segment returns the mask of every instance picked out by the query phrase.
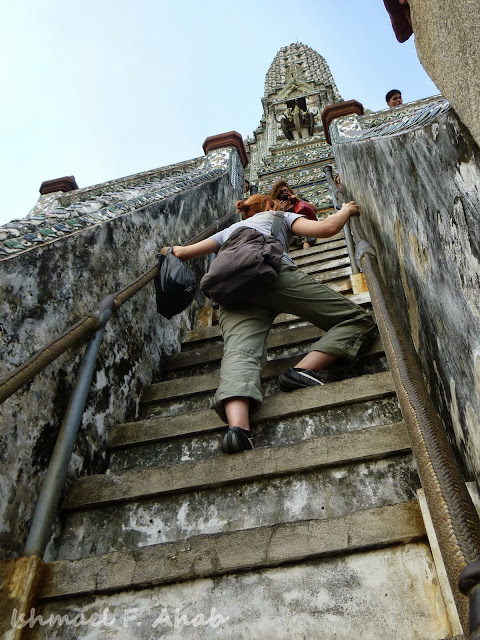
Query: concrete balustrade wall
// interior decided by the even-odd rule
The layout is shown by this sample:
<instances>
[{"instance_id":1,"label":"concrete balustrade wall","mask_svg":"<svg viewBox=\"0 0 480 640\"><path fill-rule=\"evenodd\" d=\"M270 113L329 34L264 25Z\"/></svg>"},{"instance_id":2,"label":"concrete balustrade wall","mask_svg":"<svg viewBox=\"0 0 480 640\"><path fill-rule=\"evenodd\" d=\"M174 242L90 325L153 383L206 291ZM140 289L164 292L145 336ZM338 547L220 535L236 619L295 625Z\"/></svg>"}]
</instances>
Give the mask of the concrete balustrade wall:
<instances>
[{"instance_id":1,"label":"concrete balustrade wall","mask_svg":"<svg viewBox=\"0 0 480 640\"><path fill-rule=\"evenodd\" d=\"M412 338L433 399L442 417L468 476L479 480L480 474L480 149L451 108L436 120L423 127L388 136L335 144L335 155L340 176L349 199L354 198L361 206L362 222L368 237L376 248L381 269L395 304L395 312Z\"/></svg>"},{"instance_id":2,"label":"concrete balustrade wall","mask_svg":"<svg viewBox=\"0 0 480 640\"><path fill-rule=\"evenodd\" d=\"M184 242L233 209L243 187L243 169L234 149L210 152L215 161L208 169L224 166L217 177L176 195L0 261L0 326L3 343L2 374L7 373L95 308L104 296L122 289L155 264L158 251L164 245ZM139 293L123 305L108 325L69 471L69 477L105 471L105 436L110 425L135 419L141 389L160 377L164 356L178 349L182 332L190 327L197 311L205 302L200 292L189 309L168 321L156 313L154 285L150 283ZM0 558L21 555L43 477L50 458L85 345L72 348L0 406ZM208 257L190 264L199 278L204 273Z\"/></svg>"},{"instance_id":3,"label":"concrete balustrade wall","mask_svg":"<svg viewBox=\"0 0 480 640\"><path fill-rule=\"evenodd\" d=\"M478 44L480 37L480 14L476 0L458 0L453 4L447 0L409 0L417 53L421 63L443 95L451 104L478 144L480 144L480 103L478 98L480 90L480 50Z\"/></svg>"}]
</instances>

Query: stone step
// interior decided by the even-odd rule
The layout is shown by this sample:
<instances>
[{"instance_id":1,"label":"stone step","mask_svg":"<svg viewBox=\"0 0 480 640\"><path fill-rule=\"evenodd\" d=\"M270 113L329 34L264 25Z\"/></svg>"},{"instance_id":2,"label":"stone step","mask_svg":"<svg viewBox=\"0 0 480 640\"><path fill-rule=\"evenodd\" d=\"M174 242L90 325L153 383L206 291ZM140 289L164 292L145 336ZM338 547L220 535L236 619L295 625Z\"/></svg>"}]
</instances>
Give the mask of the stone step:
<instances>
[{"instance_id":1,"label":"stone step","mask_svg":"<svg viewBox=\"0 0 480 640\"><path fill-rule=\"evenodd\" d=\"M191 367L207 363L219 363L223 354L223 343L216 346L208 345L174 354L169 357L165 364L165 371L180 370L187 369L191 371ZM267 349L271 350L294 346L304 343L312 342L319 338L324 332L316 327L309 324L290 330L278 333L270 333L267 339Z\"/></svg>"},{"instance_id":2,"label":"stone step","mask_svg":"<svg viewBox=\"0 0 480 640\"><path fill-rule=\"evenodd\" d=\"M218 460L206 460L192 463L188 462L171 467L158 467L118 474L88 476L75 480L66 494L63 505L63 509L75 509L97 506L187 490L226 485L232 482L241 482L261 477L276 476L363 460L378 459L388 455L409 452L410 446L406 431L402 423L388 425L314 439L287 446L256 449L237 456L225 456Z\"/></svg>"},{"instance_id":3,"label":"stone step","mask_svg":"<svg viewBox=\"0 0 480 640\"><path fill-rule=\"evenodd\" d=\"M198 348L191 349L171 355L165 363L165 372L175 371L188 369L190 373L194 373L191 367L197 367L206 363L212 364L220 362L223 354L223 345L219 343L215 345L203 342L198 342ZM277 332L271 332L267 338L267 347L270 359L276 356L271 353L278 349L281 352L287 348L296 347L301 344L312 343L326 332L310 324L308 324L285 331ZM277 357L284 357L289 354L283 353L278 353ZM212 339L216 338L216 332L212 332Z\"/></svg>"},{"instance_id":4,"label":"stone step","mask_svg":"<svg viewBox=\"0 0 480 640\"><path fill-rule=\"evenodd\" d=\"M71 559L183 539L192 535L225 532L299 520L336 518L356 510L383 506L412 500L419 485L407 435L403 423L376 427L306 441L291 445L259 449L236 456L226 456L194 462L186 462L168 467L156 467L103 476L93 476L76 481L66 495L65 506L67 510L60 543L47 552L48 559Z\"/></svg>"},{"instance_id":5,"label":"stone step","mask_svg":"<svg viewBox=\"0 0 480 640\"><path fill-rule=\"evenodd\" d=\"M141 397L141 404L146 405L173 398L186 397L208 391L214 391L218 386L220 374L216 372L195 376L190 375L185 378L177 378L156 383L146 388ZM292 359L278 360L269 360L262 374L262 381L273 377L277 377L287 368L294 365L300 355ZM376 336L370 345L359 357L360 361L371 357L383 355L384 351L380 337ZM209 335L213 338L219 337L220 333L219 327L210 327ZM339 369L343 373L345 369L345 360L339 363L332 365L331 370ZM348 369L353 368L355 363L349 363Z\"/></svg>"},{"instance_id":6,"label":"stone step","mask_svg":"<svg viewBox=\"0 0 480 640\"><path fill-rule=\"evenodd\" d=\"M342 279L352 274L352 270L350 265L342 267L336 268L326 271L321 271L318 273L313 273L311 274L314 280L315 280L321 284L327 284L331 286L332 282Z\"/></svg>"},{"instance_id":7,"label":"stone step","mask_svg":"<svg viewBox=\"0 0 480 640\"><path fill-rule=\"evenodd\" d=\"M328 384L320 390L311 389L303 393L303 404L284 393L266 396L261 412L251 417L256 447L262 447L295 442L336 432L358 429L402 420L392 382L387 372L386 377L371 374ZM209 410L211 391L191 399L179 398L166 408L162 405L151 405L148 412L149 418L126 424L116 425L109 430L110 470L117 472L132 468L170 464L181 461L203 459L207 457L223 456L220 445L225 427L223 422L213 410ZM294 400L297 413L282 415ZM204 408L195 411L194 407L201 405L203 400ZM345 405L338 404L339 393Z\"/></svg>"},{"instance_id":8,"label":"stone step","mask_svg":"<svg viewBox=\"0 0 480 640\"><path fill-rule=\"evenodd\" d=\"M185 393L164 398L147 395L148 401L140 404L137 420L156 418L165 418L187 413L199 412L211 408L211 403L219 382L219 373L210 373L197 376L192 375L192 383ZM388 365L386 357L383 353L373 354L367 353L351 363L340 359L333 365L321 373L323 380L327 384L387 371ZM284 358L279 358L268 362L261 383L261 388L264 400L279 393L278 376L287 369L296 365L301 356L295 348L295 355ZM176 389L180 392L180 387L171 386L174 393ZM182 378L185 383L189 381ZM198 390L203 387L204 391Z\"/></svg>"},{"instance_id":9,"label":"stone step","mask_svg":"<svg viewBox=\"0 0 480 640\"><path fill-rule=\"evenodd\" d=\"M329 238L316 239L315 243L311 248L307 249L302 248L290 250L288 253L291 258L295 261L306 256L321 254L326 251L347 246L344 237L343 231L338 234Z\"/></svg>"},{"instance_id":10,"label":"stone step","mask_svg":"<svg viewBox=\"0 0 480 640\"><path fill-rule=\"evenodd\" d=\"M341 258L348 257L348 252L345 244L341 247L314 253L315 254L306 254L294 259L295 264L304 270L306 266L314 264L322 264L326 261L335 260Z\"/></svg>"},{"instance_id":11,"label":"stone step","mask_svg":"<svg viewBox=\"0 0 480 640\"><path fill-rule=\"evenodd\" d=\"M204 341L221 336L221 332L218 325L213 325L215 326L203 327L192 330L187 332L183 341L182 342L182 351L191 344ZM281 327L292 324L292 323L303 322L297 315L283 313L285 314L279 314L275 319L272 328L277 327Z\"/></svg>"},{"instance_id":12,"label":"stone step","mask_svg":"<svg viewBox=\"0 0 480 640\"><path fill-rule=\"evenodd\" d=\"M47 564L41 584L40 599L62 598L87 594L110 593L223 575L243 571L270 567L348 552L354 552L420 540L426 536L418 502L411 501L378 508L360 510L344 516L323 520L299 521L224 533L191 537L181 541L154 545L130 551L112 553L71 561L55 561Z\"/></svg>"},{"instance_id":13,"label":"stone step","mask_svg":"<svg viewBox=\"0 0 480 640\"><path fill-rule=\"evenodd\" d=\"M290 393L282 393L265 399L259 411L252 415L252 426L273 419L283 419L321 409L335 407L387 397L395 395L395 389L390 372L387 371L328 384L320 388L308 388ZM109 446L113 449L141 442L162 440L166 438L189 435L217 429L225 424L212 409L158 419L153 418L114 426L109 430Z\"/></svg>"},{"instance_id":14,"label":"stone step","mask_svg":"<svg viewBox=\"0 0 480 640\"><path fill-rule=\"evenodd\" d=\"M181 352L186 352L205 347L219 346L223 344L220 327L217 323L216 325L199 329L188 332L181 344ZM293 329L311 324L292 314L282 314L274 320L269 334L273 334L281 332L285 333L291 329Z\"/></svg>"},{"instance_id":15,"label":"stone step","mask_svg":"<svg viewBox=\"0 0 480 640\"><path fill-rule=\"evenodd\" d=\"M168 418L188 413L193 414L212 408L212 403L214 396L215 389L182 397L162 400L144 405L140 405L138 420ZM333 366L323 373L322 377L327 384L387 371L388 367L387 358L385 356L378 358L363 358L352 364L346 362L344 370L340 365L334 368ZM278 377L274 376L261 381L261 389L264 400L280 393ZM290 366L294 366L299 360L298 355L293 357L272 361L278 368L281 373Z\"/></svg>"},{"instance_id":16,"label":"stone step","mask_svg":"<svg viewBox=\"0 0 480 640\"><path fill-rule=\"evenodd\" d=\"M39 601L37 610L46 621L50 615L68 615L71 621L78 615L98 623L60 629L61 637L67 640L204 640L219 640L227 637L233 640L294 640L320 638L326 640L436 640L452 637L430 550L421 537L421 524L417 515L405 512L380 510L366 522L336 521L330 530L317 528L315 521L295 529L269 530L252 539L243 532L234 537L217 540L217 546L199 542L190 548L185 544L166 546L161 554L152 548L101 558L96 566L75 562L68 568L63 564L47 565L43 593L50 598ZM36 625L35 640L52 640L52 627ZM347 543L351 552L341 555L335 550L336 529ZM70 595L68 579L80 593ZM299 561L290 560L288 548ZM66 594L53 600L55 591ZM189 573L200 577L196 579L185 578ZM243 561L243 568L234 568Z\"/></svg>"},{"instance_id":17,"label":"stone step","mask_svg":"<svg viewBox=\"0 0 480 640\"><path fill-rule=\"evenodd\" d=\"M364 307L371 304L371 298L369 292L367 291L368 292L364 292L356 294L348 295L347 297L352 301L359 305Z\"/></svg>"},{"instance_id":18,"label":"stone step","mask_svg":"<svg viewBox=\"0 0 480 640\"><path fill-rule=\"evenodd\" d=\"M319 408L308 413L291 416L285 420L275 417L255 425L253 431L256 448L292 444L316 437L362 429L401 421L402 417L396 397L383 398L341 406ZM224 456L221 450L221 440L225 431L225 425L219 424L216 429L155 439L155 432L150 440L137 440L145 433L141 428L139 434L133 429L123 436L132 434L134 442L109 450L109 473L120 473L130 469L172 465L180 462L200 460ZM151 419L157 434L163 434L161 419Z\"/></svg>"},{"instance_id":19,"label":"stone step","mask_svg":"<svg viewBox=\"0 0 480 640\"><path fill-rule=\"evenodd\" d=\"M311 264L305 264L301 267L303 272L311 275L318 273L323 273L327 275L334 273L337 268L350 266L350 261L348 257L339 257L333 260L328 260L324 262L320 262L316 261Z\"/></svg>"}]
</instances>

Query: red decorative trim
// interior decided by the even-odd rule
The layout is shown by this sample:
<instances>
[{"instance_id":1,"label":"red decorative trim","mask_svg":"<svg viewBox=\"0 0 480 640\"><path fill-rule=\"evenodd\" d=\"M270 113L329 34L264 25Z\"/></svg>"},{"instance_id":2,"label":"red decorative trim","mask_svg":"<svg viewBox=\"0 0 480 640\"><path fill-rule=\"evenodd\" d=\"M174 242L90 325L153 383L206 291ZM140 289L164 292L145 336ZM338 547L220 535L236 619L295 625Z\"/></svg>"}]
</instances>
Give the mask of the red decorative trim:
<instances>
[{"instance_id":1,"label":"red decorative trim","mask_svg":"<svg viewBox=\"0 0 480 640\"><path fill-rule=\"evenodd\" d=\"M384 4L386 9L389 14L393 30L398 41L402 43L409 39L413 33L412 24L410 13L410 7L407 0L399 1L401 0L384 0Z\"/></svg>"},{"instance_id":2,"label":"red decorative trim","mask_svg":"<svg viewBox=\"0 0 480 640\"><path fill-rule=\"evenodd\" d=\"M64 176L64 177L42 182L39 190L41 195L43 195L59 191L68 192L79 188L74 177L75 176Z\"/></svg>"},{"instance_id":3,"label":"red decorative trim","mask_svg":"<svg viewBox=\"0 0 480 640\"><path fill-rule=\"evenodd\" d=\"M331 145L331 140L329 131L329 127L332 121L340 117L352 114L363 115L364 112L363 105L359 102L355 100L351 100L343 102L337 103L331 105L327 105L323 110L321 114L322 123L323 123L324 132L327 143Z\"/></svg>"},{"instance_id":4,"label":"red decorative trim","mask_svg":"<svg viewBox=\"0 0 480 640\"><path fill-rule=\"evenodd\" d=\"M241 135L234 131L230 131L230 132L207 137L203 144L203 149L205 154L212 150L227 147L235 147L239 154L241 160L244 167L248 164L248 158L244 143Z\"/></svg>"}]
</instances>

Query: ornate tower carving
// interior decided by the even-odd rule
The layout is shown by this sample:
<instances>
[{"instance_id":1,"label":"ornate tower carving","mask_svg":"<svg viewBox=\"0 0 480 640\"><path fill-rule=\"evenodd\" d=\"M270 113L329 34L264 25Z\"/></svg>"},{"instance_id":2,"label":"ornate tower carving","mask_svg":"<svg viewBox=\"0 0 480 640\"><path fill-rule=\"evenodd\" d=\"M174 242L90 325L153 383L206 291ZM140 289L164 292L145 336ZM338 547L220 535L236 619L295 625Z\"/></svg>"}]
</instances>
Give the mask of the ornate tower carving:
<instances>
[{"instance_id":1,"label":"ornate tower carving","mask_svg":"<svg viewBox=\"0 0 480 640\"><path fill-rule=\"evenodd\" d=\"M302 195L322 209L327 209L330 204L322 167L333 160L331 149L325 142L320 114L325 106L342 100L325 59L311 48L301 43L295 43L281 49L276 55L266 75L264 96L262 100L264 113L259 126L255 131L253 137L246 140L246 147L249 154L250 163L246 170L246 177L253 183L257 184L260 192L268 191L276 180L283 178L295 189L301 187Z\"/></svg>"}]
</instances>

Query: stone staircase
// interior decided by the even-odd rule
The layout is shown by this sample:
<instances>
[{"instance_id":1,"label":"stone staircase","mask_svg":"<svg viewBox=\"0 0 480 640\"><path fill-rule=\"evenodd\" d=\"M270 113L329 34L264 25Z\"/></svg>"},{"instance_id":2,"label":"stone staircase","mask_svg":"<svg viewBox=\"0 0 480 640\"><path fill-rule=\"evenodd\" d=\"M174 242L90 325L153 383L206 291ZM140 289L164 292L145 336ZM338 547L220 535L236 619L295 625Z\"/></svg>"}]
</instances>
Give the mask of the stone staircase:
<instances>
[{"instance_id":1,"label":"stone staircase","mask_svg":"<svg viewBox=\"0 0 480 640\"><path fill-rule=\"evenodd\" d=\"M256 450L224 457L219 446L225 427L208 403L217 384L222 345L217 325L189 332L180 352L170 357L163 380L144 391L140 421L115 426L109 435L110 465L107 474L77 479L64 497L62 534L48 549L49 561L36 610L46 621L50 615L67 616L62 626L36 625L33 637L92 640L155 639L310 640L437 640L453 637L416 496L419 483L391 378L379 338L354 365L339 364L331 369L327 386L282 394L275 383L279 373L294 363L321 331L291 315L278 316L268 341L269 361L263 376L265 402L253 421ZM344 240L341 235L292 254L298 264L318 279L368 307L368 294L352 294Z\"/></svg>"}]
</instances>

